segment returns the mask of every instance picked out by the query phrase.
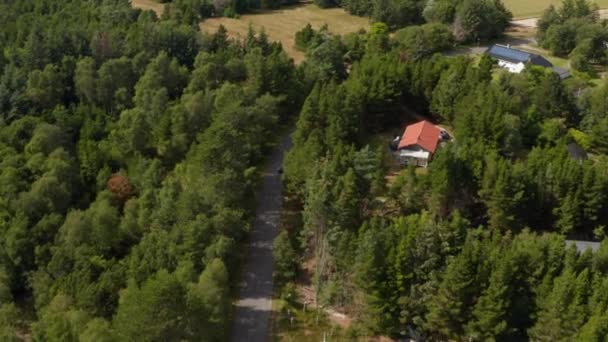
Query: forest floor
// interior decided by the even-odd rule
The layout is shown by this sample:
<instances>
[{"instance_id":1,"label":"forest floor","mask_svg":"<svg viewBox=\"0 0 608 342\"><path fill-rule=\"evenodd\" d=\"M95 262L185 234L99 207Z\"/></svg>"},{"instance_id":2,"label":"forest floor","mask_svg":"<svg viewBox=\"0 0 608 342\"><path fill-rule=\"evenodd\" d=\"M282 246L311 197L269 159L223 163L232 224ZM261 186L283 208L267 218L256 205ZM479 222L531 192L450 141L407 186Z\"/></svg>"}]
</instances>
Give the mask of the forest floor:
<instances>
[{"instance_id":1,"label":"forest floor","mask_svg":"<svg viewBox=\"0 0 608 342\"><path fill-rule=\"evenodd\" d=\"M263 27L270 40L280 42L289 56L293 58L295 63L301 62L304 58L304 53L295 49L295 34L310 23L313 28L317 29L326 24L331 32L342 35L369 28L370 23L369 19L355 16L349 14L341 8L322 9L311 3L291 6L271 11L261 11L251 14L241 15L239 19L225 18L212 18L204 20L201 24L201 30L214 33L222 24L226 29L231 37L240 37L244 38L247 34L250 24L258 33Z\"/></svg>"}]
</instances>

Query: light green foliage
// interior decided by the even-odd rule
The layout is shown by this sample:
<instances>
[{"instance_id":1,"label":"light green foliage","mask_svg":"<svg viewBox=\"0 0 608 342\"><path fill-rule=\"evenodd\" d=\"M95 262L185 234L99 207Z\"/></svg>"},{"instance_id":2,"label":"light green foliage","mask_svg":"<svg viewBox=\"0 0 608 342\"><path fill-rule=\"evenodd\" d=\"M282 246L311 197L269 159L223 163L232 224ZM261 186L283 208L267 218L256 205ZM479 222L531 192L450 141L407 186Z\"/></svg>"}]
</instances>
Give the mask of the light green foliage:
<instances>
[{"instance_id":1,"label":"light green foliage","mask_svg":"<svg viewBox=\"0 0 608 342\"><path fill-rule=\"evenodd\" d=\"M16 342L20 340L16 333L17 322L20 318L20 314L14 304L0 304L0 340L8 342Z\"/></svg>"},{"instance_id":2,"label":"light green foliage","mask_svg":"<svg viewBox=\"0 0 608 342\"><path fill-rule=\"evenodd\" d=\"M449 49L452 45L453 41L452 33L447 26L441 23L430 23L425 25L409 27L396 31L396 39L398 43L407 53L409 58L416 60L430 56L434 53Z\"/></svg>"},{"instance_id":3,"label":"light green foliage","mask_svg":"<svg viewBox=\"0 0 608 342\"><path fill-rule=\"evenodd\" d=\"M78 341L79 334L84 330L86 325L90 318L86 312L73 308L71 298L64 295L57 295L43 311L40 321L33 327L35 338L54 342L65 341Z\"/></svg>"},{"instance_id":4,"label":"light green foliage","mask_svg":"<svg viewBox=\"0 0 608 342\"><path fill-rule=\"evenodd\" d=\"M0 268L0 305L2 305L6 303L10 303L12 300L11 287L10 280L6 271L2 268Z\"/></svg>"},{"instance_id":5,"label":"light green foliage","mask_svg":"<svg viewBox=\"0 0 608 342\"><path fill-rule=\"evenodd\" d=\"M88 322L83 332L79 336L79 341L84 342L115 342L119 341L114 332L109 322L103 319L99 318L95 318Z\"/></svg>"},{"instance_id":6,"label":"light green foliage","mask_svg":"<svg viewBox=\"0 0 608 342\"><path fill-rule=\"evenodd\" d=\"M147 280L140 287L132 280L121 295L120 303L114 320L116 331L121 340L134 341L179 340L185 335L185 321L186 307L185 296L186 290L183 284L178 281L175 276L162 269L155 275Z\"/></svg>"},{"instance_id":7,"label":"light green foliage","mask_svg":"<svg viewBox=\"0 0 608 342\"><path fill-rule=\"evenodd\" d=\"M582 147L583 149L588 150L591 148L591 141L589 136L583 132L579 130L573 128L568 130L568 133L576 143Z\"/></svg>"},{"instance_id":8,"label":"light green foliage","mask_svg":"<svg viewBox=\"0 0 608 342\"><path fill-rule=\"evenodd\" d=\"M473 0L464 0L456 7L454 21L454 35L457 41L476 41L488 39L499 36L509 24L512 14L506 9L501 1Z\"/></svg>"},{"instance_id":9,"label":"light green foliage","mask_svg":"<svg viewBox=\"0 0 608 342\"><path fill-rule=\"evenodd\" d=\"M228 300L228 273L222 261L218 259L214 259L208 265L198 279L198 283L189 285L186 297L187 306L189 311L189 328L193 337L201 337L206 341L216 341L225 340L227 328L225 318L230 308Z\"/></svg>"},{"instance_id":10,"label":"light green foliage","mask_svg":"<svg viewBox=\"0 0 608 342\"><path fill-rule=\"evenodd\" d=\"M537 340L552 340L559 341L571 339L574 333L579 329L586 316L585 304L589 290L589 276L588 269L577 275L571 270L566 270L560 277L556 278L552 290L545 298L541 298L540 303L540 311L538 319L534 327L530 329L529 333L531 337Z\"/></svg>"},{"instance_id":11,"label":"light green foliage","mask_svg":"<svg viewBox=\"0 0 608 342\"><path fill-rule=\"evenodd\" d=\"M277 237L273 243L273 252L275 263L275 278L279 284L283 282L294 280L296 273L298 257L289 238L287 231L283 230Z\"/></svg>"}]
</instances>

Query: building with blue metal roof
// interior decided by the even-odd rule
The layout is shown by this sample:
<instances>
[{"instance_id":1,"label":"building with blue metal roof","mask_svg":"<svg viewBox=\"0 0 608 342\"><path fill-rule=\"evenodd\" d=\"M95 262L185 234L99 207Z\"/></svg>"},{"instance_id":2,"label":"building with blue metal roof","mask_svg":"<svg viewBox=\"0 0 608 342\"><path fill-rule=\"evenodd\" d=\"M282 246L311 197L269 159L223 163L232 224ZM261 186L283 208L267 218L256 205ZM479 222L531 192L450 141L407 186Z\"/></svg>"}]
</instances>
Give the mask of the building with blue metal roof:
<instances>
[{"instance_id":1,"label":"building with blue metal roof","mask_svg":"<svg viewBox=\"0 0 608 342\"><path fill-rule=\"evenodd\" d=\"M553 65L546 59L540 55L512 48L507 46L496 44L487 49L486 53L492 57L498 60L498 65L503 68L504 68L513 73L519 73L525 69L526 65L535 65L543 67L552 67Z\"/></svg>"}]
</instances>

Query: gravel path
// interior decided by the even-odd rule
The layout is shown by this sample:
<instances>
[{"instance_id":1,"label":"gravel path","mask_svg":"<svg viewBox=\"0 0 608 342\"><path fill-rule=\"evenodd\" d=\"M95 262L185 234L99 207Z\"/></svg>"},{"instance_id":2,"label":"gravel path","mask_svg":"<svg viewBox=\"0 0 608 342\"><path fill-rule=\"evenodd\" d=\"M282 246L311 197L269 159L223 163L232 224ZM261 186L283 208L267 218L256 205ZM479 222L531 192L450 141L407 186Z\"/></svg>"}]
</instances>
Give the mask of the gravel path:
<instances>
[{"instance_id":1,"label":"gravel path","mask_svg":"<svg viewBox=\"0 0 608 342\"><path fill-rule=\"evenodd\" d=\"M284 153L291 147L291 137L286 136L272 154L265 168L258 195L258 206L256 212L256 218L250 233L250 245L243 272L238 301L236 307L232 332L232 342L264 342L270 340L270 323L272 304L274 262L272 252L272 243L278 232L280 220L280 214L282 207L282 180L277 171L282 167Z\"/></svg>"}]
</instances>

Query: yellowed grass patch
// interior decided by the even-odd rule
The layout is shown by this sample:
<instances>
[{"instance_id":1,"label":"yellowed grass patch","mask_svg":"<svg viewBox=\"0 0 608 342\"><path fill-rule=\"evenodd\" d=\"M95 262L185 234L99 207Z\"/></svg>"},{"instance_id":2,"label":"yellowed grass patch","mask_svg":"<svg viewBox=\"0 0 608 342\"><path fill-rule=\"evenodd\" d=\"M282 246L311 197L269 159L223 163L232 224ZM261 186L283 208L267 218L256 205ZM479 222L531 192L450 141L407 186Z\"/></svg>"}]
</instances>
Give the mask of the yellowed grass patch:
<instances>
[{"instance_id":1,"label":"yellowed grass patch","mask_svg":"<svg viewBox=\"0 0 608 342\"><path fill-rule=\"evenodd\" d=\"M552 4L558 6L561 2L561 0L503 0L506 7L512 11L515 18L522 18L537 17L541 15L544 10ZM608 0L591 0L598 4L600 8L608 8Z\"/></svg>"},{"instance_id":2,"label":"yellowed grass patch","mask_svg":"<svg viewBox=\"0 0 608 342\"><path fill-rule=\"evenodd\" d=\"M135 8L139 8L145 10L153 10L159 16L161 16L163 12L164 8L164 4L159 3L153 0L132 0L131 4Z\"/></svg>"},{"instance_id":3,"label":"yellowed grass patch","mask_svg":"<svg viewBox=\"0 0 608 342\"><path fill-rule=\"evenodd\" d=\"M338 8L322 9L312 3L297 6L287 7L272 11L263 11L253 14L242 15L239 19L223 18L213 18L207 19L201 23L201 30L214 33L222 24L227 29L230 36L244 38L247 34L250 23L257 32L264 28L270 40L280 42L287 53L298 63L304 59L304 54L295 49L295 34L309 23L316 29L327 23L330 31L341 35L369 28L369 19L353 16Z\"/></svg>"}]
</instances>

